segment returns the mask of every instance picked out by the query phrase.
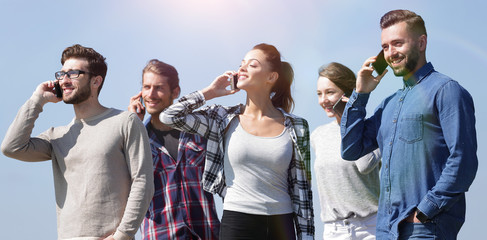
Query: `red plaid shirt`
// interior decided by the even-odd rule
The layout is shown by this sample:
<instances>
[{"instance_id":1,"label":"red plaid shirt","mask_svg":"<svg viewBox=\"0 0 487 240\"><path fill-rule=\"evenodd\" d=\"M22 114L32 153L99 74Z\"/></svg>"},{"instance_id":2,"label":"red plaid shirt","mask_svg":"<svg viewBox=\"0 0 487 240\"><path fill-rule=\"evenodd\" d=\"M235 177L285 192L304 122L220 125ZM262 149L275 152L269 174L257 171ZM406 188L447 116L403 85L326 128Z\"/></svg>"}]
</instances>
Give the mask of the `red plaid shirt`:
<instances>
[{"instance_id":1,"label":"red plaid shirt","mask_svg":"<svg viewBox=\"0 0 487 240\"><path fill-rule=\"evenodd\" d=\"M146 125L150 140L153 160L154 172L154 184L155 190L153 198L145 218L141 226L142 238L154 240L165 239L175 240L180 239L218 239L220 223L215 207L213 195L203 190L201 182L202 173L204 166L206 151L206 139L199 136L181 132L179 139L178 154L177 159L172 158L165 147L161 145L155 134L151 129L147 121Z\"/></svg>"}]
</instances>

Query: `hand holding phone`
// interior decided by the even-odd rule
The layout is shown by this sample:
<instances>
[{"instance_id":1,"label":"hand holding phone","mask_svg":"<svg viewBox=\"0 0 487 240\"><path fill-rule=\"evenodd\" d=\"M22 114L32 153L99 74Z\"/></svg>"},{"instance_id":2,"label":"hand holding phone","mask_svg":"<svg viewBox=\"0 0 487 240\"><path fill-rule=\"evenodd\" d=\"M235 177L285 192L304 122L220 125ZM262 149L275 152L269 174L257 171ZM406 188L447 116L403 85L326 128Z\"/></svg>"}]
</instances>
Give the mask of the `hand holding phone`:
<instances>
[{"instance_id":1,"label":"hand holding phone","mask_svg":"<svg viewBox=\"0 0 487 240\"><path fill-rule=\"evenodd\" d=\"M375 61L372 65L377 73L379 74L377 75L382 75L383 71L384 72L388 65L384 57L384 54L383 49L377 56Z\"/></svg>"},{"instance_id":2,"label":"hand holding phone","mask_svg":"<svg viewBox=\"0 0 487 240\"><path fill-rule=\"evenodd\" d=\"M128 111L135 113L139 118L139 119L143 120L145 115L145 109L143 100L142 96L142 92L139 92L138 94L130 98L130 103L128 107Z\"/></svg>"}]
</instances>

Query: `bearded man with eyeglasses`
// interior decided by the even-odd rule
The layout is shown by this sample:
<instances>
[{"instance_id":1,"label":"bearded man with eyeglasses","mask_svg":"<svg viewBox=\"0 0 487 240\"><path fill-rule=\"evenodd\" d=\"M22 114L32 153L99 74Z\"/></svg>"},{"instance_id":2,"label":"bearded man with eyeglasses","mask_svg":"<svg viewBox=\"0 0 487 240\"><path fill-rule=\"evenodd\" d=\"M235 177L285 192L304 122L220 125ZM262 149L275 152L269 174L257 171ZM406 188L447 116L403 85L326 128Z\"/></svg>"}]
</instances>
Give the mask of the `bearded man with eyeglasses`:
<instances>
[{"instance_id":1,"label":"bearded man with eyeglasses","mask_svg":"<svg viewBox=\"0 0 487 240\"><path fill-rule=\"evenodd\" d=\"M76 44L65 49L61 57L62 69L55 74L56 81L47 81L40 84L31 97L20 109L14 121L9 128L1 146L2 152L9 157L28 162L34 162L52 160L58 224L58 239L92 240L97 239L132 239L141 223L147 210L154 192L151 154L147 132L144 126L136 114L102 106L97 98L106 77L107 67L104 57L93 49ZM56 103L62 101L73 105L75 117L68 125L50 128L36 137L30 137L35 122L46 103L51 102Z\"/></svg>"}]
</instances>

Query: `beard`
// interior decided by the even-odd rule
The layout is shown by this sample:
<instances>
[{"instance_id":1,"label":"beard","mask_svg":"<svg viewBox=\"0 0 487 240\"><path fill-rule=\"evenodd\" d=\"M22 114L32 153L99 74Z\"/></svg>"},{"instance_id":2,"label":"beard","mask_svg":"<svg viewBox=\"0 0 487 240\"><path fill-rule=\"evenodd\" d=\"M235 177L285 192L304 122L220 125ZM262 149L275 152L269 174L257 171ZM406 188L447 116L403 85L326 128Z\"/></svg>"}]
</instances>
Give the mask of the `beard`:
<instances>
[{"instance_id":1,"label":"beard","mask_svg":"<svg viewBox=\"0 0 487 240\"><path fill-rule=\"evenodd\" d=\"M407 53L406 54L406 62L404 66L396 67L397 68L392 68L395 76L405 76L410 73L414 71L418 63L420 55L420 53L418 49L412 49Z\"/></svg>"},{"instance_id":2,"label":"beard","mask_svg":"<svg viewBox=\"0 0 487 240\"><path fill-rule=\"evenodd\" d=\"M82 87L77 89L77 90L73 95L66 98L63 98L63 101L67 104L78 104L88 99L91 95L91 91L90 84L91 80L89 80L89 82Z\"/></svg>"}]
</instances>

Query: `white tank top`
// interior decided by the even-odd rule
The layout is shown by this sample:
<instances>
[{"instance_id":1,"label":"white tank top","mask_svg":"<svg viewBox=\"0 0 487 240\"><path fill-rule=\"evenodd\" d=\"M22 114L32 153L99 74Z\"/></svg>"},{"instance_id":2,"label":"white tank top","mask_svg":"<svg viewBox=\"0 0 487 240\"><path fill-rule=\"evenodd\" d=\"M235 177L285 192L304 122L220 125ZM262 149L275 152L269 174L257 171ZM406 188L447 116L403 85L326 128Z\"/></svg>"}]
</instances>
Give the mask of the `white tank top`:
<instances>
[{"instance_id":1,"label":"white tank top","mask_svg":"<svg viewBox=\"0 0 487 240\"><path fill-rule=\"evenodd\" d=\"M285 214L293 212L291 199L288 189L288 171L293 151L293 147L290 136L287 129L277 136L273 137L261 137L253 135L245 131L241 126L236 116L231 122L225 135L224 144L225 148L224 165L226 187L226 192L223 207L224 210L236 211L244 213L262 215L270 215Z\"/></svg>"}]
</instances>

